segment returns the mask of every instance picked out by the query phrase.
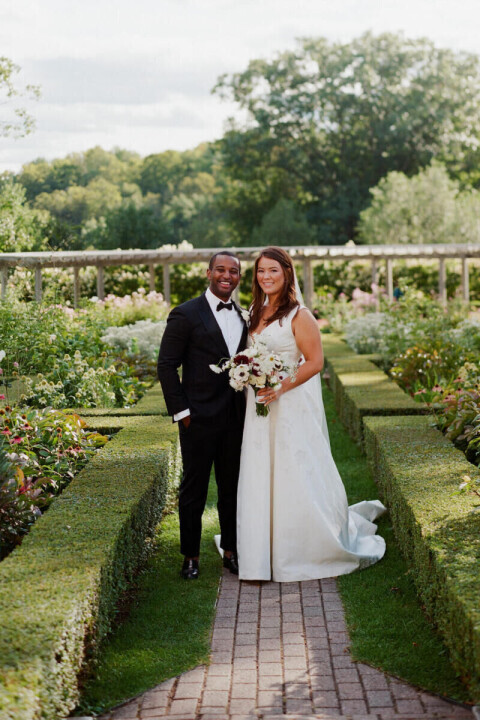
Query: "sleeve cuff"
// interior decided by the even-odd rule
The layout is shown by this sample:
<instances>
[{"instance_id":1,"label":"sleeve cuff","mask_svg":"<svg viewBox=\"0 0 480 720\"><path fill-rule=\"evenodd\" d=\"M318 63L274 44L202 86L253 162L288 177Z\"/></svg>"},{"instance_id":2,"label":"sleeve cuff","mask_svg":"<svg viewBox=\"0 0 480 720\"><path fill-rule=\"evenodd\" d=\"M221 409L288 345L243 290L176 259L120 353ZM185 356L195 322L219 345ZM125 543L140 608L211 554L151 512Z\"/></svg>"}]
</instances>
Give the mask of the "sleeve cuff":
<instances>
[{"instance_id":1,"label":"sleeve cuff","mask_svg":"<svg viewBox=\"0 0 480 720\"><path fill-rule=\"evenodd\" d=\"M188 408L185 410L180 412L173 415L173 419L176 423L177 422L190 415L190 411Z\"/></svg>"}]
</instances>

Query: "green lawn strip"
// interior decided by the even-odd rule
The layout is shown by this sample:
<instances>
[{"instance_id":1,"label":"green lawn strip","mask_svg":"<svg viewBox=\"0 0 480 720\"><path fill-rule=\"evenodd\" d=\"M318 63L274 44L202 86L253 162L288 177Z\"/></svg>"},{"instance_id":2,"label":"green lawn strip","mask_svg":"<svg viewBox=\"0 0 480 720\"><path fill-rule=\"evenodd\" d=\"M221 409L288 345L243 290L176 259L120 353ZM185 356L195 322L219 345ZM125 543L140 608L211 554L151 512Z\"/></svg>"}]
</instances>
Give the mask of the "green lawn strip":
<instances>
[{"instance_id":1,"label":"green lawn strip","mask_svg":"<svg viewBox=\"0 0 480 720\"><path fill-rule=\"evenodd\" d=\"M180 576L182 557L179 552L179 526L177 513L166 516L159 527L157 551L150 558L145 569L137 578L127 616L104 644L94 678L85 687L78 712L102 712L164 681L207 661L209 656L210 638L221 569L221 561L214 543L214 535L219 531L216 507L216 486L212 475L206 510L204 514L199 578L195 581L185 581Z\"/></svg>"},{"instance_id":2,"label":"green lawn strip","mask_svg":"<svg viewBox=\"0 0 480 720\"><path fill-rule=\"evenodd\" d=\"M351 638L350 648L354 659L368 663L424 689L462 701L470 700L467 690L458 677L449 660L448 651L435 630L423 613L415 589L414 582L393 535L390 518L386 515L378 520L379 534L386 539L387 551L382 561L367 569L337 578L339 589L345 609L347 622ZM346 488L350 504L378 497L378 491L371 477L365 457L339 420L335 412L333 394L328 390L324 390L324 397L333 454Z\"/></svg>"}]
</instances>

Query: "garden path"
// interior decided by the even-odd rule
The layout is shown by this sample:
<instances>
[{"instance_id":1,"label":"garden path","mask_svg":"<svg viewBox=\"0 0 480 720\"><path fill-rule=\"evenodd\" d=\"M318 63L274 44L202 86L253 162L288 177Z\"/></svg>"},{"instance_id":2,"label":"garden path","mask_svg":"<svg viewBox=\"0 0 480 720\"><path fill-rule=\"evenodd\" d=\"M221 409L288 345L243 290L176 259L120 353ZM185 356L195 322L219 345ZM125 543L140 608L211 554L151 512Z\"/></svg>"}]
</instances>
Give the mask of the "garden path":
<instances>
[{"instance_id":1,"label":"garden path","mask_svg":"<svg viewBox=\"0 0 480 720\"><path fill-rule=\"evenodd\" d=\"M182 720L245 720L249 719L290 720L388 720L472 720L474 716L471 709L417 689L367 665L352 661L348 648L349 641L342 605L334 579L293 583L242 583L224 570L213 630L210 663L167 681L104 715L99 720L159 720L163 718Z\"/></svg>"}]
</instances>

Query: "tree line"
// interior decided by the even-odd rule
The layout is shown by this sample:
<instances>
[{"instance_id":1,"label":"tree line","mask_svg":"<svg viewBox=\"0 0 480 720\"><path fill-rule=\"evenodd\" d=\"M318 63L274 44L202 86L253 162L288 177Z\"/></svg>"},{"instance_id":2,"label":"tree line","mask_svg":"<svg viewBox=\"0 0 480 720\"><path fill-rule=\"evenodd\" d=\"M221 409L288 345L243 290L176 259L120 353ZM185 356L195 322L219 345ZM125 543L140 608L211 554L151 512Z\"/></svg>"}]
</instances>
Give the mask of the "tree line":
<instances>
[{"instance_id":1,"label":"tree line","mask_svg":"<svg viewBox=\"0 0 480 720\"><path fill-rule=\"evenodd\" d=\"M322 38L300 40L294 50L251 61L245 71L220 78L213 92L236 102L248 115L244 125L231 121L222 139L185 152L169 151L144 157L119 149L108 152L99 147L52 161L39 159L25 165L18 174L3 176L0 192L0 246L1 250L36 249L43 245L56 249L155 247L187 241L198 247L276 244L341 244L352 239L356 242L447 242L479 241L480 189L480 69L477 55L438 48L427 39L411 40L400 34L365 34L349 43L335 43Z\"/></svg>"}]
</instances>

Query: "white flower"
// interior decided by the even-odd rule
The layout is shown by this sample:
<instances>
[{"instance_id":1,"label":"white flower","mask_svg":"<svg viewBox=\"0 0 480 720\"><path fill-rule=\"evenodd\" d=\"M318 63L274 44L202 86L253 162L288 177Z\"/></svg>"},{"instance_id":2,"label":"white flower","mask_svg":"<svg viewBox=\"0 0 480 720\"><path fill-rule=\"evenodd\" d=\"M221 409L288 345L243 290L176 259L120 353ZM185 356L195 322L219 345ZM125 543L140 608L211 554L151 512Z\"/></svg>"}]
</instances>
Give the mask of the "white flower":
<instances>
[{"instance_id":1,"label":"white flower","mask_svg":"<svg viewBox=\"0 0 480 720\"><path fill-rule=\"evenodd\" d=\"M267 378L265 374L261 374L263 375L257 376L252 375L250 379L250 384L255 387L261 388L265 387Z\"/></svg>"},{"instance_id":2,"label":"white flower","mask_svg":"<svg viewBox=\"0 0 480 720\"><path fill-rule=\"evenodd\" d=\"M0 362L5 358L6 354L4 350L0 350Z\"/></svg>"},{"instance_id":3,"label":"white flower","mask_svg":"<svg viewBox=\"0 0 480 720\"><path fill-rule=\"evenodd\" d=\"M259 358L257 361L262 373L268 374L275 368L276 364L276 358L274 354L272 354Z\"/></svg>"},{"instance_id":4,"label":"white flower","mask_svg":"<svg viewBox=\"0 0 480 720\"><path fill-rule=\"evenodd\" d=\"M229 373L230 377L234 379L236 382L244 384L248 382L249 376L249 366L241 364L232 368Z\"/></svg>"},{"instance_id":5,"label":"white flower","mask_svg":"<svg viewBox=\"0 0 480 720\"><path fill-rule=\"evenodd\" d=\"M219 374L223 372L222 368L217 366L218 365L210 364L209 367L214 373Z\"/></svg>"},{"instance_id":6,"label":"white flower","mask_svg":"<svg viewBox=\"0 0 480 720\"><path fill-rule=\"evenodd\" d=\"M250 318L250 314L249 311L243 308L239 308L242 319L249 325Z\"/></svg>"}]
</instances>

